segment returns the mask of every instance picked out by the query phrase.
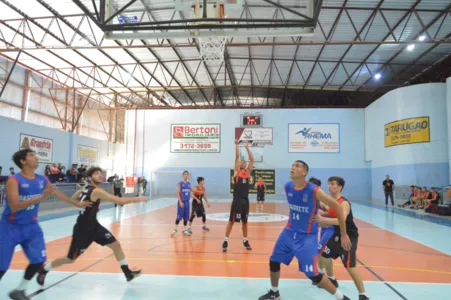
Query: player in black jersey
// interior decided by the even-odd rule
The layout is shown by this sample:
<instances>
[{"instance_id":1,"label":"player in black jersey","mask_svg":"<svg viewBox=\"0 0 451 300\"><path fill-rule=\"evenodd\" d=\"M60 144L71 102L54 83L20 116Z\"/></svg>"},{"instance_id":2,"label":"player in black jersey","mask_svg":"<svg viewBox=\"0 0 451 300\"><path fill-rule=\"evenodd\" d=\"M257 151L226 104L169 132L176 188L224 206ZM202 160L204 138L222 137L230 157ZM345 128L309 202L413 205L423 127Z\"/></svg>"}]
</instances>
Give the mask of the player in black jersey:
<instances>
[{"instance_id":1,"label":"player in black jersey","mask_svg":"<svg viewBox=\"0 0 451 300\"><path fill-rule=\"evenodd\" d=\"M258 180L255 185L257 190L257 211L259 207L263 212L263 204L265 200L266 186L262 176L260 176L259 175Z\"/></svg>"},{"instance_id":2,"label":"player in black jersey","mask_svg":"<svg viewBox=\"0 0 451 300\"><path fill-rule=\"evenodd\" d=\"M239 141L235 140L236 149L235 153L234 180L234 185L233 200L231 206L231 211L229 221L226 230L224 241L222 246L223 252L227 252L228 244L228 239L235 222L242 222L243 240L243 246L248 250L252 250L247 237L248 229L247 223L250 205L249 200L249 184L250 175L253 169L254 162L254 158L249 148L247 140L245 143L245 147L247 151L249 159L249 163L247 167L245 160L240 160Z\"/></svg>"},{"instance_id":3,"label":"player in black jersey","mask_svg":"<svg viewBox=\"0 0 451 300\"><path fill-rule=\"evenodd\" d=\"M194 196L192 202L192 210L189 222L188 233L192 234L191 226L193 221L196 217L202 217L203 226L202 229L208 232L210 229L206 227L206 214L203 202L204 200L210 208L210 204L206 196L204 184L205 180L202 176L197 178L198 185L194 188L193 192Z\"/></svg>"},{"instance_id":4,"label":"player in black jersey","mask_svg":"<svg viewBox=\"0 0 451 300\"><path fill-rule=\"evenodd\" d=\"M38 284L43 285L46 275L50 270L66 264L71 264L94 242L100 245L111 248L125 275L128 282L141 275L141 270L136 271L129 269L123 250L120 244L111 233L98 222L97 217L101 200L109 201L121 205L138 202L148 202L146 197L119 197L109 194L99 187L103 180L102 168L97 167L92 167L87 171L87 175L90 182L83 189L76 192L71 198L77 199L81 202L87 201L92 203L92 207L88 207L82 212L80 212L73 230L72 240L67 257L61 257L47 264L40 269L37 279Z\"/></svg>"},{"instance_id":5,"label":"player in black jersey","mask_svg":"<svg viewBox=\"0 0 451 300\"><path fill-rule=\"evenodd\" d=\"M331 197L337 199L343 211L346 218L346 230L352 245L350 251L345 251L341 246L340 236L341 236L336 213L333 209L329 208L328 213L322 215L318 214L315 218L315 222L316 222L323 226L334 225L334 233L329 240L321 250L320 265L324 265L329 276L334 276L332 260L341 257L344 266L354 282L359 292L359 300L365 300L369 299L366 294L362 278L360 273L356 267L356 253L358 245L358 229L354 221L353 215L350 202L345 198L341 196L342 189L344 188L345 182L343 178L336 176L328 178L328 189Z\"/></svg>"}]
</instances>

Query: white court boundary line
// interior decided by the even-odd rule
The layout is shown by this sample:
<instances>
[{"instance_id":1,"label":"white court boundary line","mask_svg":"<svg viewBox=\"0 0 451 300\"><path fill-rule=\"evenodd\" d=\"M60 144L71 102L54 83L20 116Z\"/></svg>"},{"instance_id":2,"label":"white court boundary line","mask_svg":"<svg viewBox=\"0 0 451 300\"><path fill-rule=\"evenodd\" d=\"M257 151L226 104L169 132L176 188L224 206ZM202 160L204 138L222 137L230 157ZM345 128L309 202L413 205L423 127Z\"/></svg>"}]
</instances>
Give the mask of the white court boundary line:
<instances>
[{"instance_id":1,"label":"white court boundary line","mask_svg":"<svg viewBox=\"0 0 451 300\"><path fill-rule=\"evenodd\" d=\"M160 277L175 278L180 278L178 277L187 278L194 278L217 279L224 279L241 280L245 279L250 280L264 280L266 281L270 278L246 277L232 277L220 276L186 275L179 275L157 274L143 274L139 277L155 277L162 278ZM81 272L61 271L52 270L52 273L71 274L77 273L79 275L83 275L90 274L88 275L118 276L123 277L123 273L113 273L93 272L85 271ZM408 282L386 281L382 282L379 280L366 280L365 282L384 284L384 283L397 284L404 284L427 285L444 285L446 286L451 285L451 283L436 283L414 282ZM280 278L284 281L302 281L311 282L311 280L302 278ZM340 282L345 282L354 284L353 280L340 280ZM23 271L19 270L10 270L7 272L19 272L23 275Z\"/></svg>"}]
</instances>

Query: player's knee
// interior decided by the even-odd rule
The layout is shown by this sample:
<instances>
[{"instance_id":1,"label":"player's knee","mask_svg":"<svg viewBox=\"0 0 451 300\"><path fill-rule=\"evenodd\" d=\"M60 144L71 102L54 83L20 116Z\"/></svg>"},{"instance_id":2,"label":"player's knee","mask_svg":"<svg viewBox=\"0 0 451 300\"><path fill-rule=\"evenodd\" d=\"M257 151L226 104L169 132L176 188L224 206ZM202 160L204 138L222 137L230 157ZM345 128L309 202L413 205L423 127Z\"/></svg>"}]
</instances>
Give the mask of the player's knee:
<instances>
[{"instance_id":1,"label":"player's knee","mask_svg":"<svg viewBox=\"0 0 451 300\"><path fill-rule=\"evenodd\" d=\"M272 261L271 260L269 264L270 266L270 271L273 272L279 272L281 268L281 263L276 262Z\"/></svg>"},{"instance_id":2,"label":"player's knee","mask_svg":"<svg viewBox=\"0 0 451 300\"><path fill-rule=\"evenodd\" d=\"M323 277L323 274L318 274L320 275L313 276L309 276L309 279L315 284L319 284L321 281Z\"/></svg>"}]
</instances>

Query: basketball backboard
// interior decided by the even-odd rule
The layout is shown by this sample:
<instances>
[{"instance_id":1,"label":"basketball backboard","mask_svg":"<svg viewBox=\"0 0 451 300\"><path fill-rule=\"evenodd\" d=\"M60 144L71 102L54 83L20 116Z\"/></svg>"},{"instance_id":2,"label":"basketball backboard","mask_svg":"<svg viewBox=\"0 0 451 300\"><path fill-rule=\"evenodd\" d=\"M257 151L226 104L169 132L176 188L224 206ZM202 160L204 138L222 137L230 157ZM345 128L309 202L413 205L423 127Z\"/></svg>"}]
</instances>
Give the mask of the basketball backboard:
<instances>
[{"instance_id":1,"label":"basketball backboard","mask_svg":"<svg viewBox=\"0 0 451 300\"><path fill-rule=\"evenodd\" d=\"M191 38L216 36L237 37L298 36L313 35L313 30L316 25L320 9L323 1L319 0L277 1L265 0L130 0L73 0L105 33L105 39L148 39L171 38Z\"/></svg>"}]
</instances>

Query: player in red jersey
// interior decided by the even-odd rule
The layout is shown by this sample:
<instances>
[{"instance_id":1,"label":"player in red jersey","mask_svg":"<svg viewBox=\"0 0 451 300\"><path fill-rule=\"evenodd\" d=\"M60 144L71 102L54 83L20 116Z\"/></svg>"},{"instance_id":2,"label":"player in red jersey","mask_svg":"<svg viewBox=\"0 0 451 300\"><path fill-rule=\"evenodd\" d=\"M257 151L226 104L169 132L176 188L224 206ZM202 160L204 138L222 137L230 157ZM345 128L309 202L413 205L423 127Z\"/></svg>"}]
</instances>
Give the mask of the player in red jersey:
<instances>
[{"instance_id":1,"label":"player in red jersey","mask_svg":"<svg viewBox=\"0 0 451 300\"><path fill-rule=\"evenodd\" d=\"M356 257L356 253L358 245L358 229L354 221L353 215L350 202L341 195L342 189L344 188L345 182L343 178L336 176L328 178L328 187L329 193L340 205L345 217L346 223L346 232L351 241L351 248L348 252L342 248L340 239L341 235L341 231L338 225L337 213L333 208L329 208L327 214L319 214L315 216L315 222L319 223L322 226L333 226L334 230L332 237L328 240L320 251L320 257L319 261L320 271L322 274L326 268L329 278L337 287L338 285L337 281L335 280L332 260L341 257L344 266L354 282L359 292L359 300L368 300L361 275L356 266L357 259Z\"/></svg>"},{"instance_id":2,"label":"player in red jersey","mask_svg":"<svg viewBox=\"0 0 451 300\"><path fill-rule=\"evenodd\" d=\"M260 176L259 175L258 180L255 185L257 190L257 210L260 208L263 212L263 205L265 200L266 186L262 176Z\"/></svg>"},{"instance_id":3,"label":"player in red jersey","mask_svg":"<svg viewBox=\"0 0 451 300\"><path fill-rule=\"evenodd\" d=\"M209 232L209 228L206 227L206 214L203 202L204 199L207 204L210 208L210 204L206 196L204 184L205 180L202 176L197 178L198 185L194 188L193 192L194 196L193 195L192 209L191 218L190 216L188 232L192 235L192 231L191 226L196 216L197 217L202 217L203 226L202 229Z\"/></svg>"},{"instance_id":4,"label":"player in red jersey","mask_svg":"<svg viewBox=\"0 0 451 300\"><path fill-rule=\"evenodd\" d=\"M227 252L228 246L228 239L235 222L242 222L243 240L243 246L248 250L252 250L248 240L248 225L247 227L250 204L249 201L249 183L250 175L253 169L254 162L254 158L249 148L247 140L245 143L245 148L247 151L249 159L249 163L247 167L245 160L240 160L239 141L235 140L236 149L235 154L234 179L234 186L233 199L231 207L231 211L229 221L226 230L224 241L222 246L223 252Z\"/></svg>"}]
</instances>

